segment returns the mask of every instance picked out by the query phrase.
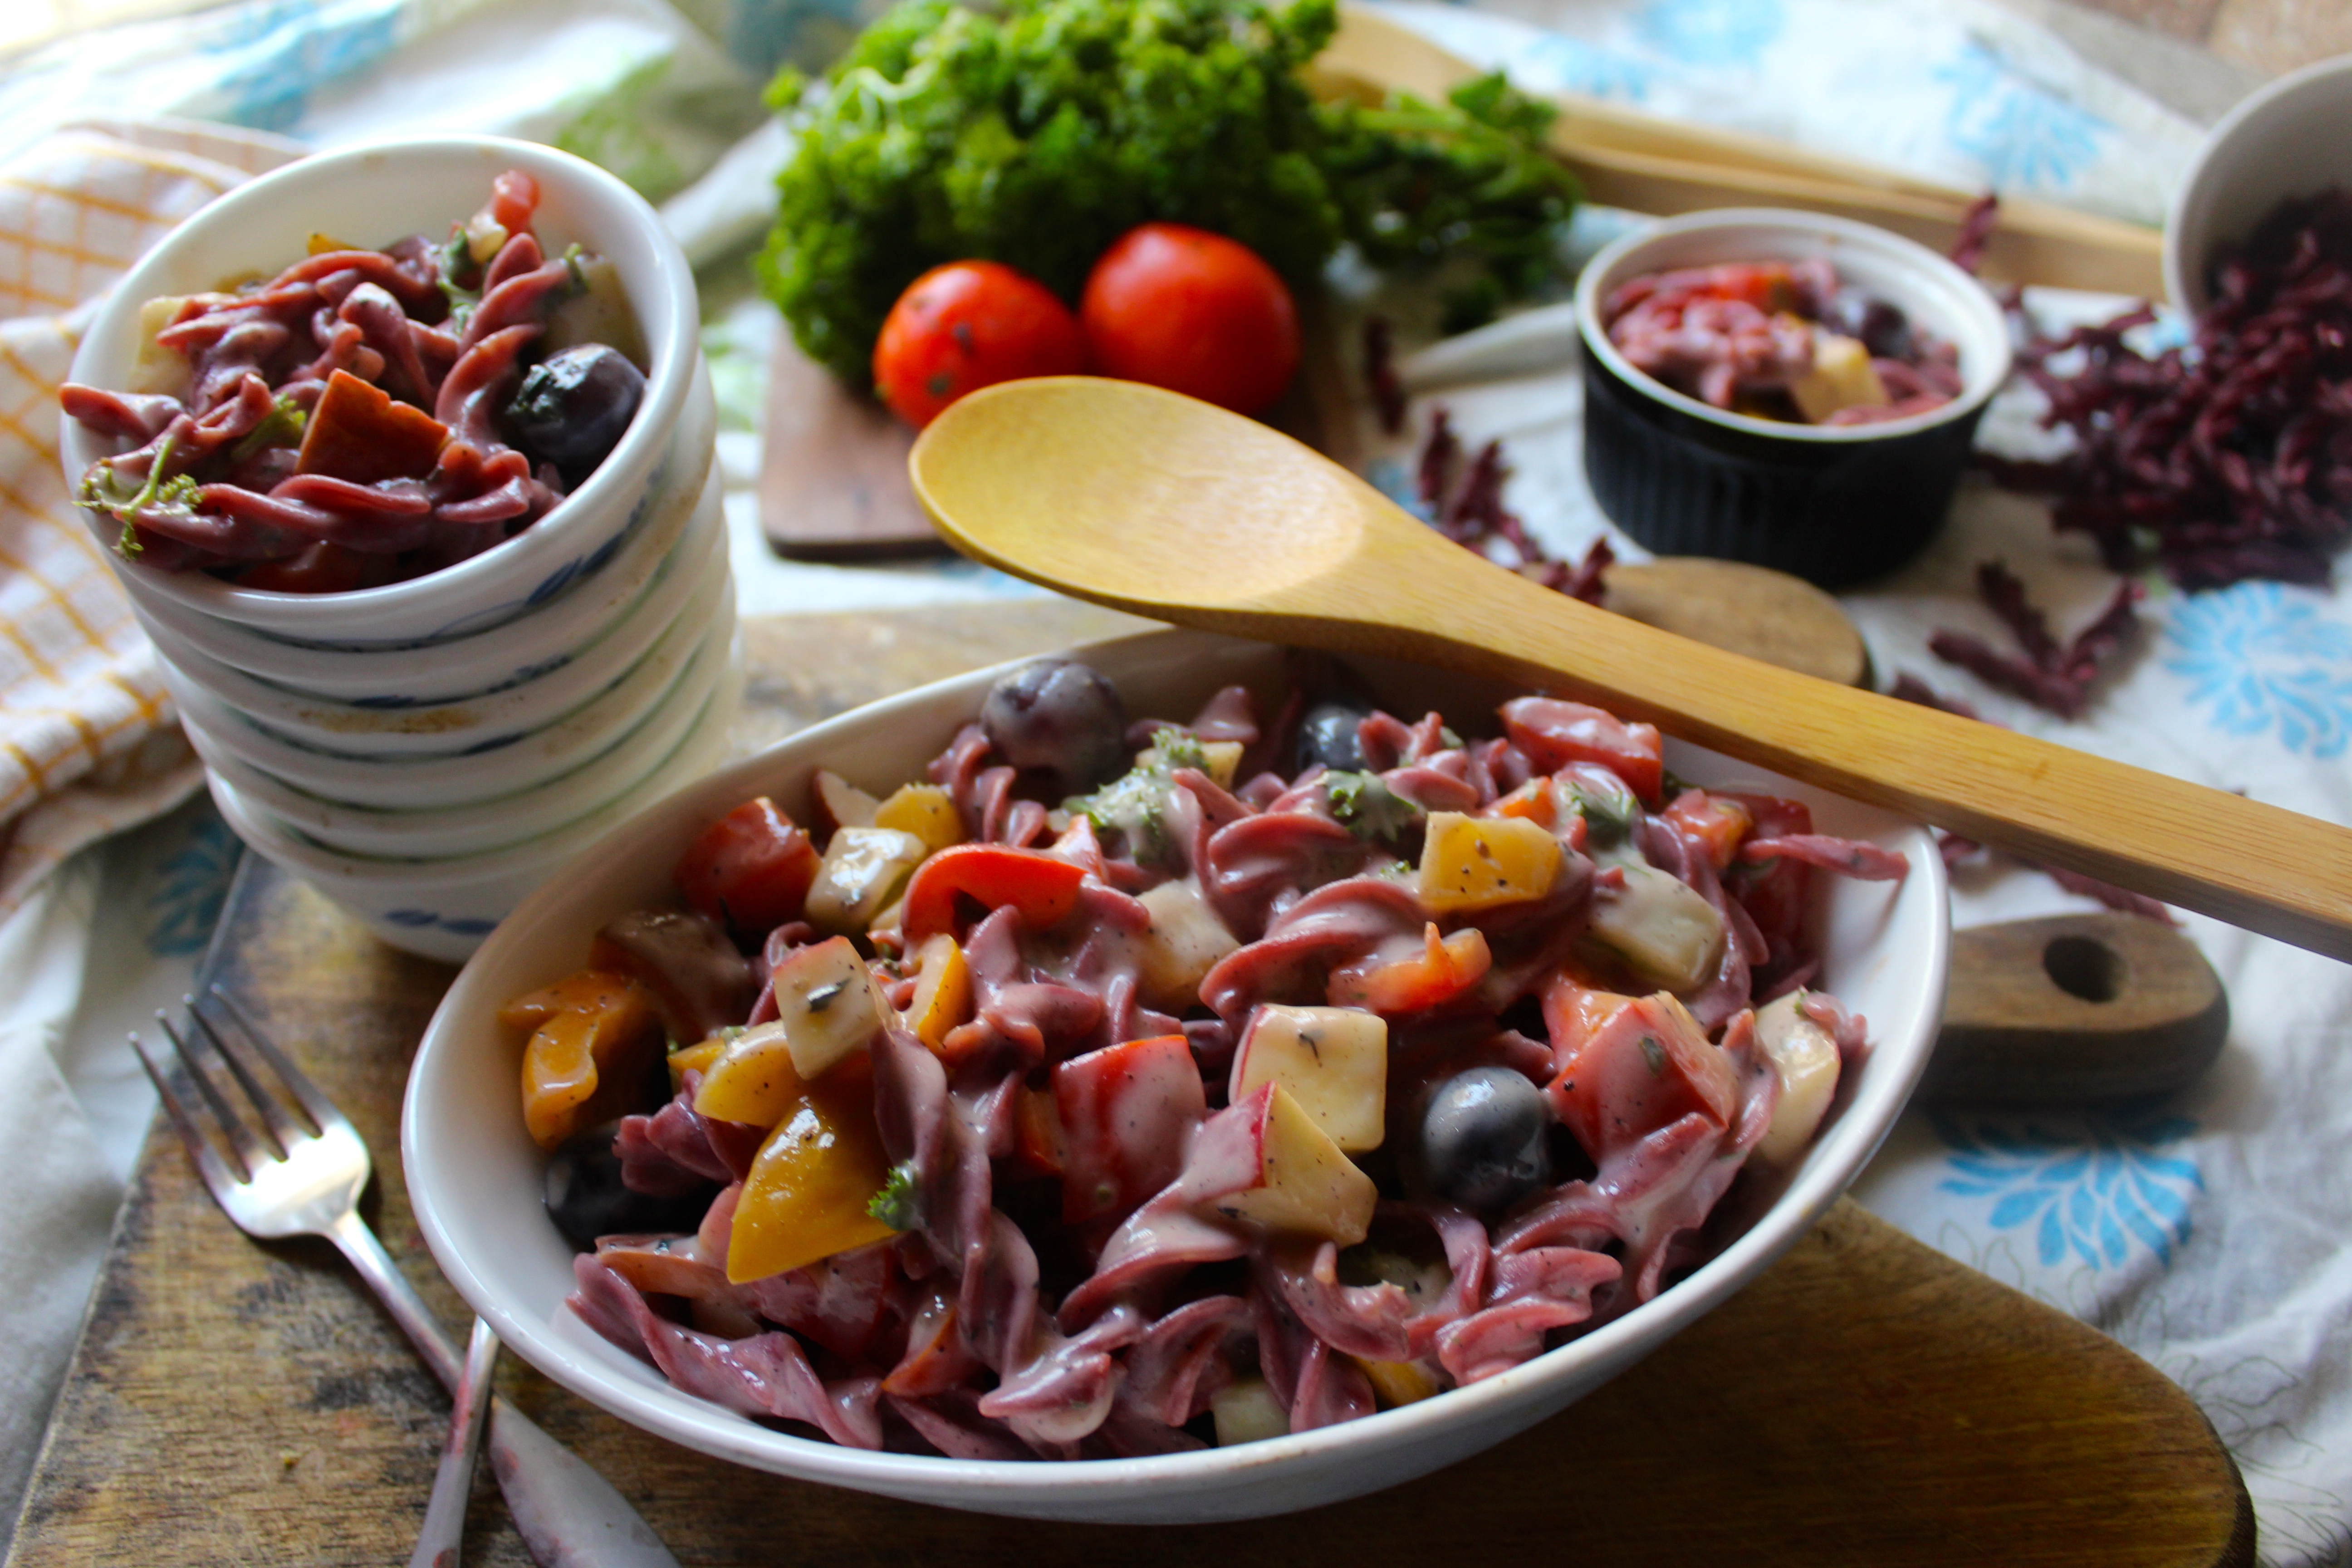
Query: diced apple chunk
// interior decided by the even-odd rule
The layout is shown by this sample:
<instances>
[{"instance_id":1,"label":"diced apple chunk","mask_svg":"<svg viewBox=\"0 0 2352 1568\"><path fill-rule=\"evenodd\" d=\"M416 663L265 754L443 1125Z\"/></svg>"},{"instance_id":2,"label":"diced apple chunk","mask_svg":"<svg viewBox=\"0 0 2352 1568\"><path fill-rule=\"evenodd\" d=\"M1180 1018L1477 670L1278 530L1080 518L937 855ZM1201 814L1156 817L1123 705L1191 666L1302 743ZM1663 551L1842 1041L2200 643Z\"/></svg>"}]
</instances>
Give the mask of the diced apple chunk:
<instances>
[{"instance_id":1,"label":"diced apple chunk","mask_svg":"<svg viewBox=\"0 0 2352 1568\"><path fill-rule=\"evenodd\" d=\"M1251 1377L1225 1385L1211 1395L1211 1405L1218 1447L1285 1436L1289 1431L1288 1413L1262 1378Z\"/></svg>"},{"instance_id":2,"label":"diced apple chunk","mask_svg":"<svg viewBox=\"0 0 2352 1568\"><path fill-rule=\"evenodd\" d=\"M893 1015L859 952L847 938L839 937L793 952L777 966L772 977L778 1016L775 1025L784 1037L793 1068L803 1079L814 1079L843 1058L866 1048Z\"/></svg>"},{"instance_id":3,"label":"diced apple chunk","mask_svg":"<svg viewBox=\"0 0 2352 1568\"><path fill-rule=\"evenodd\" d=\"M820 838L828 838L842 828L874 826L879 803L876 796L827 770L819 769L812 784L813 803L812 821Z\"/></svg>"},{"instance_id":4,"label":"diced apple chunk","mask_svg":"<svg viewBox=\"0 0 2352 1568\"><path fill-rule=\"evenodd\" d=\"M1211 969L1241 944L1211 907L1197 882L1189 879L1161 884L1142 894L1140 900L1151 915L1151 925L1140 939L1139 982L1146 1005L1179 1016L1199 1002L1199 986Z\"/></svg>"},{"instance_id":5,"label":"diced apple chunk","mask_svg":"<svg viewBox=\"0 0 2352 1568\"><path fill-rule=\"evenodd\" d=\"M1276 1231L1321 1237L1347 1247L1365 1238L1378 1197L1377 1187L1283 1088L1268 1082L1238 1104L1259 1160L1255 1184L1213 1201L1216 1211Z\"/></svg>"},{"instance_id":6,"label":"diced apple chunk","mask_svg":"<svg viewBox=\"0 0 2352 1568\"><path fill-rule=\"evenodd\" d=\"M1826 1115L1837 1087L1842 1058L1830 1033L1801 1010L1805 993L1801 989L1776 999L1759 1010L1756 1018L1757 1042L1780 1079L1780 1092L1768 1129L1754 1149L1754 1158L1768 1164L1786 1164L1802 1153Z\"/></svg>"},{"instance_id":7,"label":"diced apple chunk","mask_svg":"<svg viewBox=\"0 0 2352 1568\"><path fill-rule=\"evenodd\" d=\"M1386 1020L1374 1014L1348 1008L1266 1005L1255 1009L1234 1060L1229 1099L1238 1101L1265 1083L1279 1084L1342 1151L1358 1152L1378 1148L1383 1141L1388 1050Z\"/></svg>"},{"instance_id":8,"label":"diced apple chunk","mask_svg":"<svg viewBox=\"0 0 2352 1568\"><path fill-rule=\"evenodd\" d=\"M1541 898L1551 890L1563 861L1560 842L1543 826L1522 817L1475 818L1459 813L1437 812L1429 816L1416 889L1425 908L1435 913L1475 910Z\"/></svg>"},{"instance_id":9,"label":"diced apple chunk","mask_svg":"<svg viewBox=\"0 0 2352 1568\"><path fill-rule=\"evenodd\" d=\"M842 934L861 933L872 928L873 920L898 895L909 877L929 851L922 840L911 834L887 828L844 826L834 832L806 900L806 917L821 930Z\"/></svg>"},{"instance_id":10,"label":"diced apple chunk","mask_svg":"<svg viewBox=\"0 0 2352 1568\"><path fill-rule=\"evenodd\" d=\"M1891 401L1866 348L1858 339L1816 328L1813 331L1813 362L1811 369L1790 383L1790 394L1807 421L1819 425L1843 408L1882 405Z\"/></svg>"},{"instance_id":11,"label":"diced apple chunk","mask_svg":"<svg viewBox=\"0 0 2352 1568\"><path fill-rule=\"evenodd\" d=\"M935 1054L943 1050L947 1032L970 1019L972 1010L972 994L969 967L960 946L951 933L940 932L925 939L917 949L917 988L911 1003L902 1016L905 1027Z\"/></svg>"},{"instance_id":12,"label":"diced apple chunk","mask_svg":"<svg viewBox=\"0 0 2352 1568\"><path fill-rule=\"evenodd\" d=\"M1592 900L1589 926L1594 936L1618 953L1643 979L1675 992L1690 990L1715 977L1727 933L1722 918L1705 898L1676 878L1646 864L1624 864L1622 888L1599 890Z\"/></svg>"},{"instance_id":13,"label":"diced apple chunk","mask_svg":"<svg viewBox=\"0 0 2352 1568\"><path fill-rule=\"evenodd\" d=\"M873 826L906 832L923 841L928 850L935 851L964 841L961 817L946 789L932 784L908 784L877 805L870 819Z\"/></svg>"}]
</instances>

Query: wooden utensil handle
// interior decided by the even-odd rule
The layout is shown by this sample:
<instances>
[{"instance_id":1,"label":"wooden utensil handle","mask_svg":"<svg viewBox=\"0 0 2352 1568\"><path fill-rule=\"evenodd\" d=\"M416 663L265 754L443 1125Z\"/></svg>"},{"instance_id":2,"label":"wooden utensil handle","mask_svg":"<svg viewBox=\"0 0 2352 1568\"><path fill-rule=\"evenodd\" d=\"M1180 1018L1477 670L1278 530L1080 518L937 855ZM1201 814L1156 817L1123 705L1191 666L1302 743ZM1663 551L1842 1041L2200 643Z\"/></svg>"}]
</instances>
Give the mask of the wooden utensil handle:
<instances>
[{"instance_id":1,"label":"wooden utensil handle","mask_svg":"<svg viewBox=\"0 0 2352 1568\"><path fill-rule=\"evenodd\" d=\"M2229 1004L2221 982L2196 946L2179 930L2143 917L2104 911L2006 922L1955 931L1948 996L1936 1051L1916 1094L1927 1102L2068 1105L2170 1092L2198 1079L2219 1057L2229 1028Z\"/></svg>"},{"instance_id":2,"label":"wooden utensil handle","mask_svg":"<svg viewBox=\"0 0 2352 1568\"><path fill-rule=\"evenodd\" d=\"M1390 626L1360 624L1343 583L1318 583L1323 647L1408 658L1553 689L1832 791L1910 815L2042 863L2086 874L2338 959L2352 959L2352 830L1994 726L1790 672L1607 615L1459 551L1434 556L1411 536L1367 529L1352 569L1411 585L1386 613L1410 618ZM1245 635L1266 635L1256 616L1210 612L1183 618ZM1298 592L1286 593L1285 615L1296 616Z\"/></svg>"}]
</instances>

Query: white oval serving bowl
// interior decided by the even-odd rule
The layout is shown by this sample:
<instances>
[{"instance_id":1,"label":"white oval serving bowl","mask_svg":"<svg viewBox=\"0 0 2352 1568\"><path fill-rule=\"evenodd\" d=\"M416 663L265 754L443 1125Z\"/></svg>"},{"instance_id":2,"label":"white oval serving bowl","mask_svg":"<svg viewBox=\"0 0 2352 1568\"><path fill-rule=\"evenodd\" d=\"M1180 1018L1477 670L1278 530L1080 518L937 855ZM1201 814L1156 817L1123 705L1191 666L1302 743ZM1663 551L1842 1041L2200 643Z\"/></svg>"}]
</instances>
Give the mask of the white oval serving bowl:
<instances>
[{"instance_id":1,"label":"white oval serving bowl","mask_svg":"<svg viewBox=\"0 0 2352 1568\"><path fill-rule=\"evenodd\" d=\"M648 357L646 395L625 437L578 489L531 528L466 562L407 582L338 595L299 595L241 588L201 572L169 574L116 561L130 591L295 641L343 649L422 645L470 635L529 611L604 563L680 460L671 443L699 362L698 299L689 266L650 205L620 180L582 159L544 145L491 137L419 137L312 154L238 186L184 222L124 275L92 322L73 361L71 379L100 387L123 387L138 348L140 310L147 300L210 290L244 275L271 276L306 255L312 233L331 233L357 245L383 246L416 232L440 237L483 205L499 173L520 168L539 182L542 198L533 226L551 257L575 242L614 264ZM66 417L60 455L70 490L89 463L113 448ZM120 528L109 516L84 510L99 543L110 547Z\"/></svg>"},{"instance_id":2,"label":"white oval serving bowl","mask_svg":"<svg viewBox=\"0 0 2352 1568\"><path fill-rule=\"evenodd\" d=\"M1704 752L1675 745L1668 761L1685 778L1796 795L1811 803L1822 831L1870 838L1906 856L1912 870L1900 885L1822 879L1823 984L1868 1018L1873 1049L1841 1086L1833 1118L1773 1194L1769 1207L1718 1254L1650 1303L1530 1363L1475 1385L1363 1420L1240 1447L1143 1459L1019 1464L856 1451L768 1428L672 1387L646 1364L600 1338L568 1310L573 1250L547 1219L541 1198L545 1158L524 1131L515 1088L522 1043L495 1022L504 1002L583 967L593 931L628 910L677 903L668 873L683 847L712 820L751 795L771 793L797 811L818 765L871 783L919 777L1006 667L956 678L819 724L674 795L602 840L518 908L460 974L436 1014L414 1062L403 1113L403 1156L411 1198L427 1242L449 1279L516 1353L583 1397L638 1426L706 1454L779 1474L939 1505L1015 1516L1137 1523L1207 1521L1292 1511L1375 1490L1461 1460L1542 1419L1616 1374L1748 1282L1827 1209L1880 1143L1924 1067L1941 1010L1948 945L1946 881L1930 833L1916 825ZM1131 713L1184 716L1224 683L1246 682L1265 700L1288 682L1281 649L1193 631L1156 631L1078 650L1120 688ZM1416 666L1352 660L1390 708L1415 716L1433 706L1457 721L1488 715L1507 689Z\"/></svg>"},{"instance_id":3,"label":"white oval serving bowl","mask_svg":"<svg viewBox=\"0 0 2352 1568\"><path fill-rule=\"evenodd\" d=\"M2352 185L2352 61L2348 55L2303 67L2243 99L2212 128L2175 195L2165 225L2163 263L2166 289L2173 304L2194 316L2210 301L2206 276L2217 248L2242 241L2284 199L2315 195L2331 185Z\"/></svg>"}]
</instances>

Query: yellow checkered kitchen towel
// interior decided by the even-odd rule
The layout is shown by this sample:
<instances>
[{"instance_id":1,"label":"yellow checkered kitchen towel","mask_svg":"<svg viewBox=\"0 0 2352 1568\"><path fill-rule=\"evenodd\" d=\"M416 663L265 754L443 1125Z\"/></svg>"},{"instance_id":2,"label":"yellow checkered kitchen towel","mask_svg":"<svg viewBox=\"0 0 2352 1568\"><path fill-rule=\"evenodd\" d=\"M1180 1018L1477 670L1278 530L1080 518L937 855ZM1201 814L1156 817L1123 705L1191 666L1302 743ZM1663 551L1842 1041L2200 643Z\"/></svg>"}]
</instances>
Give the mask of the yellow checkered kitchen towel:
<instances>
[{"instance_id":1,"label":"yellow checkered kitchen towel","mask_svg":"<svg viewBox=\"0 0 2352 1568\"><path fill-rule=\"evenodd\" d=\"M170 809L202 779L156 668L155 658L101 549L71 505L58 460L58 390L94 308L135 259L179 222L242 180L301 155L300 144L270 135L188 121L83 121L61 127L0 163L0 918L56 865L84 846Z\"/></svg>"}]
</instances>

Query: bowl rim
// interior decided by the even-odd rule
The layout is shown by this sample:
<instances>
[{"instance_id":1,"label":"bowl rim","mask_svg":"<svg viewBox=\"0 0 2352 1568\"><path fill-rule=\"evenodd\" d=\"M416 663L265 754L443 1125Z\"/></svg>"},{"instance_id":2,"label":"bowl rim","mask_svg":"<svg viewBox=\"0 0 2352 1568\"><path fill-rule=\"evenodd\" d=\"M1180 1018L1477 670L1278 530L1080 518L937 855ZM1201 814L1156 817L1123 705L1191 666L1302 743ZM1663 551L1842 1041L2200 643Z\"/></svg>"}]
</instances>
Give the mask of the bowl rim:
<instances>
[{"instance_id":1,"label":"bowl rim","mask_svg":"<svg viewBox=\"0 0 2352 1568\"><path fill-rule=\"evenodd\" d=\"M2305 65L2258 88L2238 102L2210 129L2172 195L2163 222L2162 278L2170 304L2194 318L2210 303L2204 283L2205 265L2213 247L2207 217L2207 176L2226 145L2252 122L2266 119L2320 82L2352 76L2352 54L2343 54ZM2209 257L2197 258L2192 269L2184 253L2192 219L2200 232Z\"/></svg>"},{"instance_id":2,"label":"bowl rim","mask_svg":"<svg viewBox=\"0 0 2352 1568\"><path fill-rule=\"evenodd\" d=\"M1737 207L1713 209L1670 217L1620 236L1584 265L1573 296L1577 324L1585 350L1621 380L1650 399L1710 425L1748 435L1825 447L1855 447L1908 437L1974 417L2007 383L2014 362L2006 322L1982 283L1932 250L1892 231L1835 216L1788 208ZM1694 233L1730 228L1779 228L1794 235L1832 237L1874 248L1885 257L1931 276L1972 303L1981 296L1985 342L1993 349L1987 374L1966 374L1962 393L1939 407L1904 418L1856 426L1832 426L1766 419L1724 410L1670 387L1633 365L1610 340L1599 315L1603 280L1647 247ZM1743 256L1727 256L1725 261L1751 259Z\"/></svg>"},{"instance_id":3,"label":"bowl rim","mask_svg":"<svg viewBox=\"0 0 2352 1568\"><path fill-rule=\"evenodd\" d=\"M147 584L194 610L284 637L341 646L339 630L354 622L393 616L489 584L527 554L536 554L580 531L573 522L621 503L632 475L640 482L657 468L683 408L699 356L698 295L689 265L652 206L618 177L568 151L500 135L433 134L377 139L308 154L237 184L184 221L131 267L109 292L77 348L69 377L88 381L82 370L134 327L142 305L164 292L157 279L192 239L276 207L289 193L368 176L372 161L492 153L537 178L568 182L567 198L609 214L613 225L640 230L649 241L651 289L628 300L650 362L645 398L621 440L583 483L530 528L455 564L397 584L336 594L309 595L241 587L200 572L149 574ZM61 411L60 457L70 495L89 458L105 454L106 445ZM85 526L101 531L86 509L76 505ZM536 550L509 548L536 540Z\"/></svg>"},{"instance_id":4,"label":"bowl rim","mask_svg":"<svg viewBox=\"0 0 2352 1568\"><path fill-rule=\"evenodd\" d=\"M625 1383L583 1359L548 1325L520 1316L492 1290L457 1246L441 1209L440 1171L420 1144L421 1107L457 1031L446 1020L482 1004L474 994L505 952L567 899L568 872L559 870L493 931L446 994L415 1053L403 1100L400 1149L413 1210L428 1247L451 1284L525 1361L587 1401L644 1429L698 1451L772 1472L941 1504L1022 1511L1021 1500L1051 1496L1056 1507L1146 1484L1177 1493L1230 1484L1253 1471L1361 1447L1400 1447L1488 1414L1499 1417L1541 1385L1571 1380L1578 1370L1663 1342L1716 1306L1796 1242L1850 1185L1891 1130L1926 1064L1934 1029L1868 1090L1885 1109L1874 1131L1846 1106L1839 1157L1803 1169L1743 1233L1652 1301L1554 1350L1480 1383L1366 1418L1234 1447L1152 1457L1046 1463L962 1459L858 1450L761 1426L670 1385ZM687 795L750 789L822 753L841 737L910 716L956 689L975 692L1034 654L921 686L812 725L674 792L598 839L572 865L627 853L646 825ZM1929 828L1915 823L1903 829L1905 855L1930 894L1927 979L1939 999L1948 963L1950 930L1945 876ZM1087 658L1255 642L1183 628L1162 628L1077 644L1064 655ZM937 1490L943 1480L974 1500L965 1504Z\"/></svg>"}]
</instances>

